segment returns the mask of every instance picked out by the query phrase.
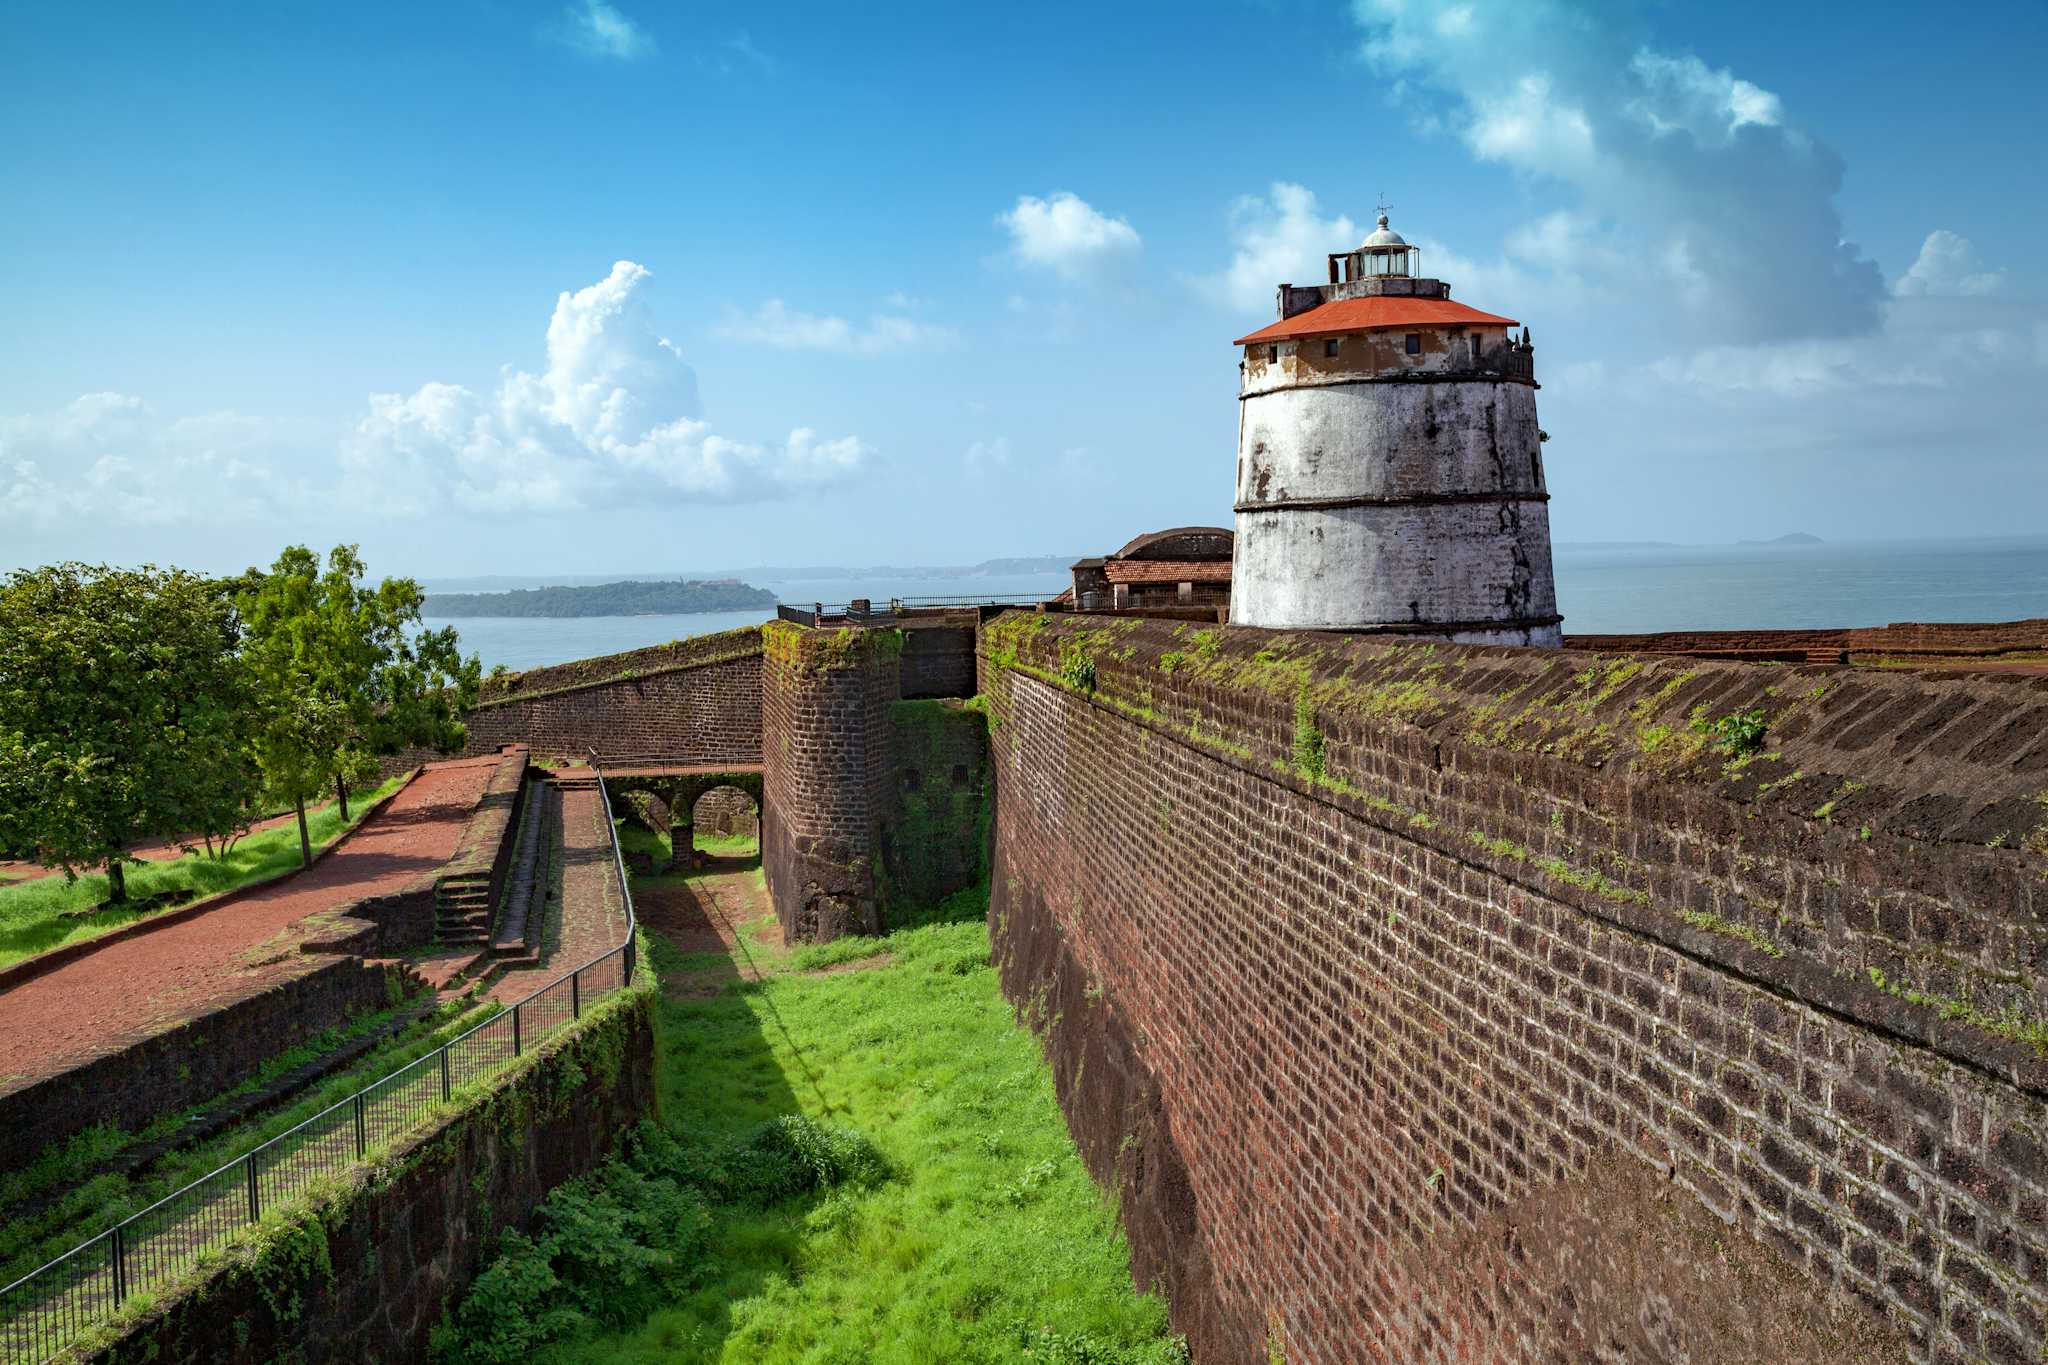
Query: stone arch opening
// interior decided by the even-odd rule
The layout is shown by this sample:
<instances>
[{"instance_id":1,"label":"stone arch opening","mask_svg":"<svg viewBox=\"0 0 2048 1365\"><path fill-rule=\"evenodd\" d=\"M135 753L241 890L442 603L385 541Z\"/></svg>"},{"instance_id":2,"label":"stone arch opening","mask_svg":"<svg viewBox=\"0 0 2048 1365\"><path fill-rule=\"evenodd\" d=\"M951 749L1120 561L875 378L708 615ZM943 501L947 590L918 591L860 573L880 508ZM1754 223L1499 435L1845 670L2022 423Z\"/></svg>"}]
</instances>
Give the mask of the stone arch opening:
<instances>
[{"instance_id":1,"label":"stone arch opening","mask_svg":"<svg viewBox=\"0 0 2048 1365\"><path fill-rule=\"evenodd\" d=\"M699 795L689 809L689 823L696 834L720 841L758 841L760 832L760 804L757 796L732 783L709 787Z\"/></svg>"}]
</instances>

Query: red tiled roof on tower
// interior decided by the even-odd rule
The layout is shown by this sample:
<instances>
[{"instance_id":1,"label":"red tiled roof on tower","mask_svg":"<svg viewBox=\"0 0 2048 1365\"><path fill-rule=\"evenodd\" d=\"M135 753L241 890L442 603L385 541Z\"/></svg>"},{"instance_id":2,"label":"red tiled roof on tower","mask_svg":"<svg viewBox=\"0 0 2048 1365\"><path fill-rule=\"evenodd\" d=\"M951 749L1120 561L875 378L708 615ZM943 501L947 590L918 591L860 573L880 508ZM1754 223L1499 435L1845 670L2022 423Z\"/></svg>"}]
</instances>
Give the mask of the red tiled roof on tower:
<instances>
[{"instance_id":1,"label":"red tiled roof on tower","mask_svg":"<svg viewBox=\"0 0 2048 1365\"><path fill-rule=\"evenodd\" d=\"M1308 336L1446 325L1517 326L1516 320L1487 313L1450 300L1387 295L1375 295L1327 302L1236 339L1234 346Z\"/></svg>"}]
</instances>

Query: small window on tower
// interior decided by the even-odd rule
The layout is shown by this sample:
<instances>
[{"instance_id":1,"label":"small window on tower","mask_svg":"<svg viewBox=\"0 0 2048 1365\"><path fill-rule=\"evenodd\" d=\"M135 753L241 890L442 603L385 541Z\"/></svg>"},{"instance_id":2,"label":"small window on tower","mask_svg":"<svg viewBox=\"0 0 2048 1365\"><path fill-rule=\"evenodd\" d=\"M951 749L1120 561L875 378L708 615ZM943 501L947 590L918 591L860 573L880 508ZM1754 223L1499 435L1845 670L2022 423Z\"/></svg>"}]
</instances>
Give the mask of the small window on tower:
<instances>
[{"instance_id":1,"label":"small window on tower","mask_svg":"<svg viewBox=\"0 0 2048 1365\"><path fill-rule=\"evenodd\" d=\"M1269 363L1277 363L1280 358L1280 348L1276 345L1268 347L1268 359Z\"/></svg>"},{"instance_id":2,"label":"small window on tower","mask_svg":"<svg viewBox=\"0 0 2048 1365\"><path fill-rule=\"evenodd\" d=\"M1336 358L1339 354L1340 342L1336 339L1327 339L1324 345L1324 354L1326 358Z\"/></svg>"},{"instance_id":3,"label":"small window on tower","mask_svg":"<svg viewBox=\"0 0 2048 1365\"><path fill-rule=\"evenodd\" d=\"M1420 334L1406 334L1405 341L1405 350L1408 355L1419 355L1421 351L1421 339Z\"/></svg>"}]
</instances>

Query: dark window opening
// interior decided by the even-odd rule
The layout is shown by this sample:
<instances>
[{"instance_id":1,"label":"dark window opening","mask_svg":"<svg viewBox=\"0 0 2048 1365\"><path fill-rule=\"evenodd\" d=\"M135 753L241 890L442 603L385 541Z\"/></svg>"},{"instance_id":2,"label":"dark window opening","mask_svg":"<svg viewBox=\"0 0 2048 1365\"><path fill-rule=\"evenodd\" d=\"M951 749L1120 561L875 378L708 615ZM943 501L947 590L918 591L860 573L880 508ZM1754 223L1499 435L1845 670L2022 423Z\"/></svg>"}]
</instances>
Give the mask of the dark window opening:
<instances>
[{"instance_id":1,"label":"dark window opening","mask_svg":"<svg viewBox=\"0 0 2048 1365\"><path fill-rule=\"evenodd\" d=\"M1540 462L1540 453L1532 451L1531 464L1532 477L1539 485L1542 480L1542 474Z\"/></svg>"},{"instance_id":2,"label":"dark window opening","mask_svg":"<svg viewBox=\"0 0 2048 1365\"><path fill-rule=\"evenodd\" d=\"M1408 355L1419 355L1421 351L1421 339L1420 334L1406 334L1405 341L1405 350Z\"/></svg>"},{"instance_id":3,"label":"dark window opening","mask_svg":"<svg viewBox=\"0 0 2048 1365\"><path fill-rule=\"evenodd\" d=\"M1326 358L1335 358L1339 355L1340 343L1335 339L1330 339L1325 341L1324 354Z\"/></svg>"},{"instance_id":4,"label":"dark window opening","mask_svg":"<svg viewBox=\"0 0 2048 1365\"><path fill-rule=\"evenodd\" d=\"M1268 347L1268 361L1272 363L1277 363L1280 358L1280 348L1276 345Z\"/></svg>"},{"instance_id":5,"label":"dark window opening","mask_svg":"<svg viewBox=\"0 0 2048 1365\"><path fill-rule=\"evenodd\" d=\"M921 778L919 772L914 769L906 769L903 773L903 783L906 791L917 791L921 784Z\"/></svg>"},{"instance_id":6,"label":"dark window opening","mask_svg":"<svg viewBox=\"0 0 2048 1365\"><path fill-rule=\"evenodd\" d=\"M952 771L952 785L957 788L964 788L970 784L970 773L966 764L954 764Z\"/></svg>"}]
</instances>

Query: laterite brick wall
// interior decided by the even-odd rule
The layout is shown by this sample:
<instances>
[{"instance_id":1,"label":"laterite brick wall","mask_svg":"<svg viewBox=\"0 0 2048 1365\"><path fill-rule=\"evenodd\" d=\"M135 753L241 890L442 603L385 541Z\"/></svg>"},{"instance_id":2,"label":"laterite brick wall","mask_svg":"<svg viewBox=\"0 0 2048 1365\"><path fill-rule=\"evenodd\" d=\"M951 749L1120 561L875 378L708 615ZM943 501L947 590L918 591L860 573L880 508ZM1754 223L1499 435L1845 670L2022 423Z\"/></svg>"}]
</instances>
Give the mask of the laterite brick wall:
<instances>
[{"instance_id":1,"label":"laterite brick wall","mask_svg":"<svg viewBox=\"0 0 2048 1365\"><path fill-rule=\"evenodd\" d=\"M1333 636L1013 614L986 627L980 648L998 796L991 926L1007 992L1044 1034L1066 1112L1091 1169L1118 1188L1138 1279L1165 1288L1203 1363L1261 1359L1271 1343L1294 1365L1363 1361L2032 1361L2048 1349L2048 1059L2019 1038L2048 1012L2048 680L1807 668L1396 644ZM1755 712L1767 729L1753 754L1717 746L1713 722Z\"/></svg>"},{"instance_id":2,"label":"laterite brick wall","mask_svg":"<svg viewBox=\"0 0 2048 1365\"><path fill-rule=\"evenodd\" d=\"M984 713L953 699L899 700L890 710L888 799L878 811L877 845L885 913L932 906L982 879L986 871L987 808L990 798Z\"/></svg>"},{"instance_id":3,"label":"laterite brick wall","mask_svg":"<svg viewBox=\"0 0 2048 1365\"><path fill-rule=\"evenodd\" d=\"M1991 656L2048 652L2048 618L1995 623L1897 623L1881 627L1801 630L1690 631L1605 635L1566 635L1568 648L1615 652L1741 655L1839 652L1858 657L1931 655L1944 656Z\"/></svg>"},{"instance_id":4,"label":"laterite brick wall","mask_svg":"<svg viewBox=\"0 0 2048 1365\"><path fill-rule=\"evenodd\" d=\"M985 870L986 746L984 715L951 698L901 699L906 685L929 686L935 677L918 641L947 640L955 628L813 628L778 622L764 628L762 855L767 885L787 939L822 942L850 933L883 933L896 913L921 909L980 879Z\"/></svg>"},{"instance_id":5,"label":"laterite brick wall","mask_svg":"<svg viewBox=\"0 0 2048 1365\"><path fill-rule=\"evenodd\" d=\"M858 628L818 629L777 622L763 628L761 711L766 743L763 750L762 857L768 890L787 939L822 942L851 933L877 933L882 923L875 874L877 813L887 796L889 707L897 698L897 666L902 637L896 631Z\"/></svg>"},{"instance_id":6,"label":"laterite brick wall","mask_svg":"<svg viewBox=\"0 0 2048 1365\"><path fill-rule=\"evenodd\" d=\"M26 1165L45 1149L97 1124L130 1130L210 1101L240 1085L276 1055L350 1018L389 1003L386 970L352 957L304 957L269 966L264 985L229 1005L174 1024L138 1041L0 1098L0 1172Z\"/></svg>"},{"instance_id":7,"label":"laterite brick wall","mask_svg":"<svg viewBox=\"0 0 2048 1365\"><path fill-rule=\"evenodd\" d=\"M756 763L760 761L760 662L757 654L643 677L631 677L532 698L482 703L467 716L470 753L488 752L508 743L528 743L537 755L581 756L593 747L605 759L658 757L678 763Z\"/></svg>"},{"instance_id":8,"label":"laterite brick wall","mask_svg":"<svg viewBox=\"0 0 2048 1365\"><path fill-rule=\"evenodd\" d=\"M509 744L528 744L536 757L583 757L593 748L605 759L658 759L678 763L759 763L761 754L760 631L750 627L486 680L479 703L464 717L468 730L465 755L490 754ZM379 761L386 777L442 755L426 750L407 750Z\"/></svg>"},{"instance_id":9,"label":"laterite brick wall","mask_svg":"<svg viewBox=\"0 0 2048 1365\"><path fill-rule=\"evenodd\" d=\"M339 1184L293 1215L300 1234L228 1251L108 1338L77 1349L71 1359L106 1365L252 1365L262 1362L425 1362L435 1327L457 1306L508 1230L524 1227L549 1190L602 1164L632 1125L655 1114L653 1008L644 993L553 1037L515 1070L345 1183Z\"/></svg>"}]
</instances>

